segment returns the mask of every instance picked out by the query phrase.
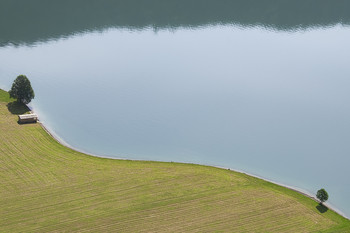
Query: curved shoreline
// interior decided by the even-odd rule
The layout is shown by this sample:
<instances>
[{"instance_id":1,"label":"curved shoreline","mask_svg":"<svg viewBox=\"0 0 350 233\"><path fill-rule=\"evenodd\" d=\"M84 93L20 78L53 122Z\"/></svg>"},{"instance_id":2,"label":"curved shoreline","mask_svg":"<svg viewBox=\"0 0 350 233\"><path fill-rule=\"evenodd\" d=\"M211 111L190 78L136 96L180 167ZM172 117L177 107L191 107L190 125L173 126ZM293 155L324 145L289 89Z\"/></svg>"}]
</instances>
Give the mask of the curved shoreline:
<instances>
[{"instance_id":1,"label":"curved shoreline","mask_svg":"<svg viewBox=\"0 0 350 233\"><path fill-rule=\"evenodd\" d=\"M252 174L242 170L234 169L226 167L212 165L206 164L190 163L186 163L189 164L193 164L212 167L228 170L248 175L249 176L266 181L299 193L317 202L319 202L315 195L312 194L302 189L284 184L262 177L258 175ZM45 131L57 142L63 146L75 151L81 153L91 156L96 157L108 159L119 160L144 161L153 161L153 160L130 159L124 158L113 157L109 156L93 154L79 149L72 146L61 138L58 135L53 132L51 132L47 126L45 126L43 122L38 121L38 122ZM324 207L325 206L330 210L349 220L350 220L350 217L347 217L343 212L331 205L326 203L324 203ZM154 161L156 162L164 162L168 163L172 161ZM27 107L31 110L33 109L29 107Z\"/></svg>"}]
</instances>

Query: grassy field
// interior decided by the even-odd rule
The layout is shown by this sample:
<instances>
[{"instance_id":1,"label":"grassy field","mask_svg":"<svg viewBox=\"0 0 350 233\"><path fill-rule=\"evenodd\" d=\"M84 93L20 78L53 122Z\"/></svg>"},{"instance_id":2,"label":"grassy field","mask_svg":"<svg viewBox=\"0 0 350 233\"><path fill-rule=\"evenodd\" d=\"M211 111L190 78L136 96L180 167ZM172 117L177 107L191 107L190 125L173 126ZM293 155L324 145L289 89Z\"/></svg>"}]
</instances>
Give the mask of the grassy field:
<instances>
[{"instance_id":1,"label":"grassy field","mask_svg":"<svg viewBox=\"0 0 350 233\"><path fill-rule=\"evenodd\" d=\"M317 209L316 202L298 193L265 181L232 171L205 166L187 164L103 159L85 155L62 146L47 134L39 124L18 125L16 114L28 111L22 106L13 103L6 92L0 91L0 232L60 232L64 231L125 232L321 232L350 232L350 221L329 210L323 213Z\"/></svg>"}]
</instances>

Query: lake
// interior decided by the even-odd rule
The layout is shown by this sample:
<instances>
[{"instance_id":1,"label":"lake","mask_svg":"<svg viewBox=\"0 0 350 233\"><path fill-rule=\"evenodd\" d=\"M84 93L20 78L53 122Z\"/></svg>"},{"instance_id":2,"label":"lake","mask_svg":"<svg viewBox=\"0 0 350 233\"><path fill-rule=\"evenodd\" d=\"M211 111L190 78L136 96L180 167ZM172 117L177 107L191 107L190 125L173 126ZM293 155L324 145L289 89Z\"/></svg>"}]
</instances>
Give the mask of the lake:
<instances>
[{"instance_id":1,"label":"lake","mask_svg":"<svg viewBox=\"0 0 350 233\"><path fill-rule=\"evenodd\" d=\"M64 142L81 151L108 157L196 163L226 167L243 171L314 194L320 188L325 188L330 195L329 204L350 217L350 171L349 167L350 157L350 68L349 64L350 44L350 1L275 1L271 0L253 1L240 0L228 1L200 0L182 1L128 1L86 0L50 2L41 0L23 1L4 0L0 4L0 88L8 90L18 74L26 74L31 81L37 97L30 104L48 129Z\"/></svg>"}]
</instances>

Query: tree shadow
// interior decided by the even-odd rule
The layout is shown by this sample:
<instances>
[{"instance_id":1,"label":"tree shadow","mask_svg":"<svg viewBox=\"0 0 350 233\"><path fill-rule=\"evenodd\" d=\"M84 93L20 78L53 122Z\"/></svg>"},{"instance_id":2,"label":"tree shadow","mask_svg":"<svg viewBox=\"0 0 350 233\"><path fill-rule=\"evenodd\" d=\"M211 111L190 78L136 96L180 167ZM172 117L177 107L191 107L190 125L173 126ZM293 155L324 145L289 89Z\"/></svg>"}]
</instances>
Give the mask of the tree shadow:
<instances>
[{"instance_id":1,"label":"tree shadow","mask_svg":"<svg viewBox=\"0 0 350 233\"><path fill-rule=\"evenodd\" d=\"M328 208L322 204L320 202L320 204L316 206L317 209L320 213L324 213L328 211Z\"/></svg>"},{"instance_id":2,"label":"tree shadow","mask_svg":"<svg viewBox=\"0 0 350 233\"><path fill-rule=\"evenodd\" d=\"M19 115L29 112L30 110L25 104L15 101L8 103L7 106L8 109L12 114Z\"/></svg>"}]
</instances>

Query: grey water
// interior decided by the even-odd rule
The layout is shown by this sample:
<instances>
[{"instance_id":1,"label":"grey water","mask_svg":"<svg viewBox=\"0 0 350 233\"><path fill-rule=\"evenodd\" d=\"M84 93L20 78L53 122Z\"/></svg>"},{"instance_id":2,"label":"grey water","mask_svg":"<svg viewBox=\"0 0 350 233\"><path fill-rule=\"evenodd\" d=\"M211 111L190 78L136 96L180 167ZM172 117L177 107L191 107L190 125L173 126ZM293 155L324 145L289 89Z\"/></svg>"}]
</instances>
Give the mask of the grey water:
<instances>
[{"instance_id":1,"label":"grey water","mask_svg":"<svg viewBox=\"0 0 350 233\"><path fill-rule=\"evenodd\" d=\"M80 150L99 155L119 158L186 162L221 166L240 170L313 193L323 186L330 194L329 204L350 217L350 168L350 68L349 64L350 44L350 1L303 1L299 0L221 1L213 0L169 1L126 1L88 0L82 1L2 0L0 4L0 88L8 90L18 74L26 74L31 81L37 97L30 104L39 115L42 122L61 140Z\"/></svg>"}]
</instances>

